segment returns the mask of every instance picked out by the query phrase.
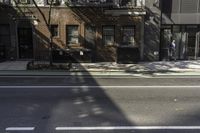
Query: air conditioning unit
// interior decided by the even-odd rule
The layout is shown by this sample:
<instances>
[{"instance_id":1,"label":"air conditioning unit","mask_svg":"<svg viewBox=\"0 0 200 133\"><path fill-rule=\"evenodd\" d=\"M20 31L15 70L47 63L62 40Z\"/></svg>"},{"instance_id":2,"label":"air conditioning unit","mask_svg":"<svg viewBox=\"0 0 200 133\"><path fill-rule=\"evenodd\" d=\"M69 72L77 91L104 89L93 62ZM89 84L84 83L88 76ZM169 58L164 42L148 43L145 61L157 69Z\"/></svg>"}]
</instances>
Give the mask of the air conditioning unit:
<instances>
[{"instance_id":1,"label":"air conditioning unit","mask_svg":"<svg viewBox=\"0 0 200 133\"><path fill-rule=\"evenodd\" d=\"M47 0L47 3L50 4L51 4L51 1L53 5L58 4L59 4L60 1L58 0Z\"/></svg>"},{"instance_id":2,"label":"air conditioning unit","mask_svg":"<svg viewBox=\"0 0 200 133\"><path fill-rule=\"evenodd\" d=\"M88 0L88 3L95 4L100 3L100 1L98 0Z\"/></svg>"},{"instance_id":3,"label":"air conditioning unit","mask_svg":"<svg viewBox=\"0 0 200 133\"><path fill-rule=\"evenodd\" d=\"M29 0L19 0L19 3L22 4L29 4Z\"/></svg>"}]
</instances>

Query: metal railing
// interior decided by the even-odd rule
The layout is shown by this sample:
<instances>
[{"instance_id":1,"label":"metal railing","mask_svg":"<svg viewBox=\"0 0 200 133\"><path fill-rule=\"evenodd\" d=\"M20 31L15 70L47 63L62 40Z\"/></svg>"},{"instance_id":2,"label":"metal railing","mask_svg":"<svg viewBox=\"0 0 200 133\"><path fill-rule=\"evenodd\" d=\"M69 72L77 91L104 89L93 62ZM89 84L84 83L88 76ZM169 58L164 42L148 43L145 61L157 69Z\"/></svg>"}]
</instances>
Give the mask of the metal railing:
<instances>
[{"instance_id":1,"label":"metal railing","mask_svg":"<svg viewBox=\"0 0 200 133\"><path fill-rule=\"evenodd\" d=\"M9 0L0 0L0 4L9 5L11 4L11 1Z\"/></svg>"},{"instance_id":2,"label":"metal railing","mask_svg":"<svg viewBox=\"0 0 200 133\"><path fill-rule=\"evenodd\" d=\"M128 8L139 7L144 6L144 1L146 0L68 0L67 2L69 6L89 6L104 7L108 7L123 8Z\"/></svg>"},{"instance_id":3,"label":"metal railing","mask_svg":"<svg viewBox=\"0 0 200 133\"><path fill-rule=\"evenodd\" d=\"M71 6L112 6L114 1L115 0L68 0L67 3Z\"/></svg>"}]
</instances>

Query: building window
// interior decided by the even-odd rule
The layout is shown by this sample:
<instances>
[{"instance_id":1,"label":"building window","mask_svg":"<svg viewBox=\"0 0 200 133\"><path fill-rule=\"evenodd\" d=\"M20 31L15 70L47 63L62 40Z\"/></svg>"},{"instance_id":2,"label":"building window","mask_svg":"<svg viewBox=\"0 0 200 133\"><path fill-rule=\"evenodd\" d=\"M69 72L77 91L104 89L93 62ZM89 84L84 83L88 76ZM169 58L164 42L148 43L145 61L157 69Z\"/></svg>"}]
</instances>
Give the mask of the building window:
<instances>
[{"instance_id":1,"label":"building window","mask_svg":"<svg viewBox=\"0 0 200 133\"><path fill-rule=\"evenodd\" d=\"M197 13L198 11L198 6L199 0L181 0L181 13Z\"/></svg>"},{"instance_id":2,"label":"building window","mask_svg":"<svg viewBox=\"0 0 200 133\"><path fill-rule=\"evenodd\" d=\"M59 36L58 31L58 25L51 25L50 27L51 33L53 37L58 37Z\"/></svg>"},{"instance_id":3,"label":"building window","mask_svg":"<svg viewBox=\"0 0 200 133\"><path fill-rule=\"evenodd\" d=\"M72 43L72 45L75 44L79 44L79 38L78 25L70 25L72 26L67 26L67 43L71 45Z\"/></svg>"},{"instance_id":4,"label":"building window","mask_svg":"<svg viewBox=\"0 0 200 133\"><path fill-rule=\"evenodd\" d=\"M125 7L132 6L136 6L137 4L137 0L121 0L120 3L120 5Z\"/></svg>"},{"instance_id":5,"label":"building window","mask_svg":"<svg viewBox=\"0 0 200 133\"><path fill-rule=\"evenodd\" d=\"M115 33L114 29L115 31L114 26L103 26L103 39L104 45L114 45L114 40L115 42L114 37L114 31Z\"/></svg>"},{"instance_id":6,"label":"building window","mask_svg":"<svg viewBox=\"0 0 200 133\"><path fill-rule=\"evenodd\" d=\"M135 44L135 38L134 40L135 32L135 27L133 26L126 26L122 28L122 44L125 45L134 46Z\"/></svg>"}]
</instances>

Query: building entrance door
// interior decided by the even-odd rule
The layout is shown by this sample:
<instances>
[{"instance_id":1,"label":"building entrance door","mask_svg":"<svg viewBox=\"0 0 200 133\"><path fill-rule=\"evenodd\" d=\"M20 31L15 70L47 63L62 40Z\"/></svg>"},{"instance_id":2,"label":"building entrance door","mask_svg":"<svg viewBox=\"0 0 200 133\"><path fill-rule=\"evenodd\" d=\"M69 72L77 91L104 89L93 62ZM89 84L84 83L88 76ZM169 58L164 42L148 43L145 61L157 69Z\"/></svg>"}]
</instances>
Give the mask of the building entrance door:
<instances>
[{"instance_id":1,"label":"building entrance door","mask_svg":"<svg viewBox=\"0 0 200 133\"><path fill-rule=\"evenodd\" d=\"M173 34L173 38L171 39L175 40L176 48L176 56L175 54L176 58L176 59L181 60L187 59L186 58L186 46L188 43L188 33L184 32L176 32L174 33Z\"/></svg>"},{"instance_id":2,"label":"building entrance door","mask_svg":"<svg viewBox=\"0 0 200 133\"><path fill-rule=\"evenodd\" d=\"M187 33L187 55L188 59L196 59L198 55L199 49L198 51L199 47L198 45L199 45L198 41L199 43L198 39L199 41L198 36L200 35L198 35L199 33L197 31L197 26L188 26L186 27Z\"/></svg>"},{"instance_id":3,"label":"building entrance door","mask_svg":"<svg viewBox=\"0 0 200 133\"><path fill-rule=\"evenodd\" d=\"M19 54L19 58L22 59L29 59L33 58L33 48L32 33L32 29L30 28L18 28L18 42Z\"/></svg>"},{"instance_id":4,"label":"building entrance door","mask_svg":"<svg viewBox=\"0 0 200 133\"><path fill-rule=\"evenodd\" d=\"M10 56L8 51L11 47L10 34L10 26L8 25L0 25L0 61L2 61L7 60L5 59L10 57L8 56Z\"/></svg>"}]
</instances>

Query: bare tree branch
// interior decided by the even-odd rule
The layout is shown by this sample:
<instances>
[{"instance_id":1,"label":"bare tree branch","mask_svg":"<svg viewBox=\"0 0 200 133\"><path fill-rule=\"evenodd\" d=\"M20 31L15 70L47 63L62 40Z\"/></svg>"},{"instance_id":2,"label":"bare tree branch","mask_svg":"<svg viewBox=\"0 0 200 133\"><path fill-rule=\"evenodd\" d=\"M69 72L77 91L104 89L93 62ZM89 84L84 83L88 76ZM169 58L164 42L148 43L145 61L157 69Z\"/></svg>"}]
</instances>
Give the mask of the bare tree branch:
<instances>
[{"instance_id":1,"label":"bare tree branch","mask_svg":"<svg viewBox=\"0 0 200 133\"><path fill-rule=\"evenodd\" d=\"M51 30L51 14L53 3L54 0L51 0L49 8L48 17L48 21L44 14L40 8L37 4L35 0L32 0L35 6L38 10L42 16L48 29L50 34L49 43L49 62L51 67L53 63L52 51L53 45L53 36Z\"/></svg>"},{"instance_id":2,"label":"bare tree branch","mask_svg":"<svg viewBox=\"0 0 200 133\"><path fill-rule=\"evenodd\" d=\"M44 14L40 8L37 4L35 0L32 0L33 3L38 10L42 16L43 20L44 18L45 23L48 28L49 31L50 29L49 28L49 24Z\"/></svg>"}]
</instances>

